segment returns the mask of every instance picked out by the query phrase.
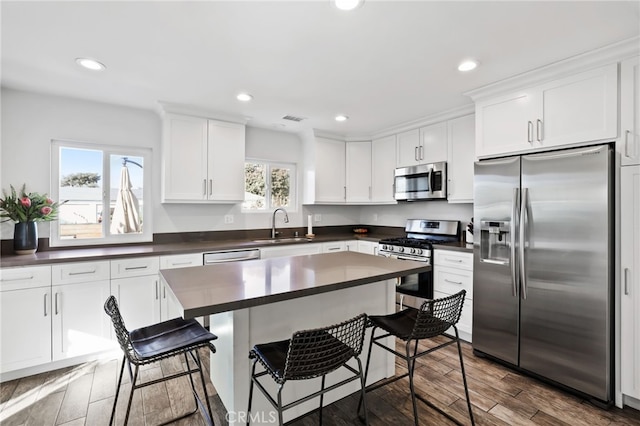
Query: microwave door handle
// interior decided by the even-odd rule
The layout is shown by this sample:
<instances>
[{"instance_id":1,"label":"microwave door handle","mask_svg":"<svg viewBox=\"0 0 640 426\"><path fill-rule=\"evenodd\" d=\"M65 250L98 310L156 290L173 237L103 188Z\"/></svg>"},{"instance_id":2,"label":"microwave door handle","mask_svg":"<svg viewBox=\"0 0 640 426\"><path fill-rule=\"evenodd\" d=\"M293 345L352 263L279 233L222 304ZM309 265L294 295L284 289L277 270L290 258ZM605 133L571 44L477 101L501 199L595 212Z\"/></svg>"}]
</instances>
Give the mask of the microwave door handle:
<instances>
[{"instance_id":1,"label":"microwave door handle","mask_svg":"<svg viewBox=\"0 0 640 426\"><path fill-rule=\"evenodd\" d=\"M433 169L429 169L428 176L429 188L429 192L433 193L434 191L434 182L435 175L433 171Z\"/></svg>"}]
</instances>

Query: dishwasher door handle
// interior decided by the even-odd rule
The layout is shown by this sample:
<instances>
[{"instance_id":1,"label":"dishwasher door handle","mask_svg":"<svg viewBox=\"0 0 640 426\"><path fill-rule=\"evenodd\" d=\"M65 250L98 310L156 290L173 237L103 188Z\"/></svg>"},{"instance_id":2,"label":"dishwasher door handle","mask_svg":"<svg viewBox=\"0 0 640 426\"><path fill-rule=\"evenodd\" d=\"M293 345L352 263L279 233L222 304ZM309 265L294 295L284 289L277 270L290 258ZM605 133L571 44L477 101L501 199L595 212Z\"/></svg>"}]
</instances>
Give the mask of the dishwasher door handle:
<instances>
[{"instance_id":1,"label":"dishwasher door handle","mask_svg":"<svg viewBox=\"0 0 640 426\"><path fill-rule=\"evenodd\" d=\"M204 253L203 258L203 262L205 266L208 265L231 262L251 260L260 258L260 251L257 249L252 249L248 250L238 250L226 251L212 252Z\"/></svg>"}]
</instances>

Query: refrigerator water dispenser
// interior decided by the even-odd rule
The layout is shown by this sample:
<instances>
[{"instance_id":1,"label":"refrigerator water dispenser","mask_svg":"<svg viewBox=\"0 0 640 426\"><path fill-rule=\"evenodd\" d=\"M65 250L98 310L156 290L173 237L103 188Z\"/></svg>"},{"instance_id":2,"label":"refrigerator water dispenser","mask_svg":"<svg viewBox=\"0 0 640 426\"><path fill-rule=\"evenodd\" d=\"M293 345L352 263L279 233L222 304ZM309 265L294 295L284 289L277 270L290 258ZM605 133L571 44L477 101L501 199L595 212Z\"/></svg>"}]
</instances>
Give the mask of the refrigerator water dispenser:
<instances>
[{"instance_id":1,"label":"refrigerator water dispenser","mask_svg":"<svg viewBox=\"0 0 640 426\"><path fill-rule=\"evenodd\" d=\"M511 245L511 225L510 221L500 221L482 220L480 223L480 260L483 262L505 265L509 265Z\"/></svg>"}]
</instances>

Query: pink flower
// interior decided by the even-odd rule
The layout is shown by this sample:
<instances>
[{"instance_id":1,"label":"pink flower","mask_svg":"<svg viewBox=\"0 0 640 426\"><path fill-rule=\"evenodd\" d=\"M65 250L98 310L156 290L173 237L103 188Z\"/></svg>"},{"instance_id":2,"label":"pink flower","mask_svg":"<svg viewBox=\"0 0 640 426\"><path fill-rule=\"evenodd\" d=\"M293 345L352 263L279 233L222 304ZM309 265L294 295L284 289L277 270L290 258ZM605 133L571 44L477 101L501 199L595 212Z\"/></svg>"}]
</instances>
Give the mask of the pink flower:
<instances>
[{"instance_id":1,"label":"pink flower","mask_svg":"<svg viewBox=\"0 0 640 426\"><path fill-rule=\"evenodd\" d=\"M52 208L48 206L45 206L41 208L41 212L43 215L47 215L51 213L52 212Z\"/></svg>"},{"instance_id":2,"label":"pink flower","mask_svg":"<svg viewBox=\"0 0 640 426\"><path fill-rule=\"evenodd\" d=\"M46 199L46 204L49 205L53 204L53 200L49 198Z\"/></svg>"},{"instance_id":3,"label":"pink flower","mask_svg":"<svg viewBox=\"0 0 640 426\"><path fill-rule=\"evenodd\" d=\"M24 207L29 208L31 205L31 199L28 197L22 197L20 200L20 202Z\"/></svg>"}]
</instances>

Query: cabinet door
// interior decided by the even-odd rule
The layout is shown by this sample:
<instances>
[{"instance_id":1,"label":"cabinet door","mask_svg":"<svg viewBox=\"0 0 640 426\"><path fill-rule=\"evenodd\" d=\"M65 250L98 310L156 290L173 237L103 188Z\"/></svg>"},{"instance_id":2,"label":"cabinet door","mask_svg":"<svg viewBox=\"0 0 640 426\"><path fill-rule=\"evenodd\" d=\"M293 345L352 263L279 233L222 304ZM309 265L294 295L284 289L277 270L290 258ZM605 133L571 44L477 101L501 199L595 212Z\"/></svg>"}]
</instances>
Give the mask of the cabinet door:
<instances>
[{"instance_id":1,"label":"cabinet door","mask_svg":"<svg viewBox=\"0 0 640 426\"><path fill-rule=\"evenodd\" d=\"M242 201L244 197L244 172L245 150L245 125L208 120L208 165L207 198L211 201Z\"/></svg>"},{"instance_id":2,"label":"cabinet door","mask_svg":"<svg viewBox=\"0 0 640 426\"><path fill-rule=\"evenodd\" d=\"M636 57L622 62L621 69L621 124L620 147L621 161L622 165L640 164L640 58Z\"/></svg>"},{"instance_id":3,"label":"cabinet door","mask_svg":"<svg viewBox=\"0 0 640 426\"><path fill-rule=\"evenodd\" d=\"M372 147L370 141L363 141L359 142L350 142L346 143L346 201L354 203L366 203L371 201L372 181Z\"/></svg>"},{"instance_id":4,"label":"cabinet door","mask_svg":"<svg viewBox=\"0 0 640 426\"><path fill-rule=\"evenodd\" d=\"M203 118L184 116L173 114L167 114L163 122L162 178L162 202L181 201L194 201L206 199L207 189L207 120Z\"/></svg>"},{"instance_id":5,"label":"cabinet door","mask_svg":"<svg viewBox=\"0 0 640 426\"><path fill-rule=\"evenodd\" d=\"M115 279L111 280L111 294L117 298L118 304L124 321L128 329L132 330L160 322L160 298L161 292L158 275L154 275Z\"/></svg>"},{"instance_id":6,"label":"cabinet door","mask_svg":"<svg viewBox=\"0 0 640 426\"><path fill-rule=\"evenodd\" d=\"M316 137L316 174L315 178L316 190L316 202L323 203L344 203L346 198L345 159L345 142L331 139Z\"/></svg>"},{"instance_id":7,"label":"cabinet door","mask_svg":"<svg viewBox=\"0 0 640 426\"><path fill-rule=\"evenodd\" d=\"M111 324L110 319L104 311L104 304L110 293L110 284L108 280L95 281L53 286L53 327L53 361L112 349L117 345L110 339L111 333Z\"/></svg>"},{"instance_id":8,"label":"cabinet door","mask_svg":"<svg viewBox=\"0 0 640 426\"><path fill-rule=\"evenodd\" d=\"M0 347L0 372L5 372L51 362L51 286L46 287L32 288L0 292L0 328L2 339Z\"/></svg>"},{"instance_id":9,"label":"cabinet door","mask_svg":"<svg viewBox=\"0 0 640 426\"><path fill-rule=\"evenodd\" d=\"M203 266L203 253L189 253L191 254L174 255L160 256L160 269L170 269L187 267L198 266Z\"/></svg>"},{"instance_id":10,"label":"cabinet door","mask_svg":"<svg viewBox=\"0 0 640 426\"><path fill-rule=\"evenodd\" d=\"M375 242L359 240L358 243L357 247L357 251L361 253L373 255L377 255L378 243Z\"/></svg>"},{"instance_id":11,"label":"cabinet door","mask_svg":"<svg viewBox=\"0 0 640 426\"><path fill-rule=\"evenodd\" d=\"M419 162L423 164L445 161L447 160L447 122L443 122L420 128L420 144L418 152L419 154Z\"/></svg>"},{"instance_id":12,"label":"cabinet door","mask_svg":"<svg viewBox=\"0 0 640 426\"><path fill-rule=\"evenodd\" d=\"M533 148L534 130L534 124L540 108L539 98L534 92L524 90L515 93L476 103L476 156L480 157L524 151Z\"/></svg>"},{"instance_id":13,"label":"cabinet door","mask_svg":"<svg viewBox=\"0 0 640 426\"><path fill-rule=\"evenodd\" d=\"M623 231L620 235L621 245L621 336L621 387L624 394L640 399L640 326L640 264L640 166L621 167L621 227Z\"/></svg>"},{"instance_id":14,"label":"cabinet door","mask_svg":"<svg viewBox=\"0 0 640 426\"><path fill-rule=\"evenodd\" d=\"M418 128L413 130L397 134L397 167L403 167L416 165L420 163L419 155L420 141L420 132Z\"/></svg>"},{"instance_id":15,"label":"cabinet door","mask_svg":"<svg viewBox=\"0 0 640 426\"><path fill-rule=\"evenodd\" d=\"M161 320L164 321L175 318L182 317L182 313L179 302L171 290L166 283L162 283L161 286L162 293L161 296Z\"/></svg>"},{"instance_id":16,"label":"cabinet door","mask_svg":"<svg viewBox=\"0 0 640 426\"><path fill-rule=\"evenodd\" d=\"M394 187L394 173L396 166L396 136L392 135L388 137L372 140L372 180L371 184L372 188L372 202L377 203L395 203L393 187Z\"/></svg>"},{"instance_id":17,"label":"cabinet door","mask_svg":"<svg viewBox=\"0 0 640 426\"><path fill-rule=\"evenodd\" d=\"M538 116L535 123L536 131L535 143L547 147L606 139L614 139L617 135L617 109L618 105L617 64L612 65L551 82L539 87L542 105L542 116Z\"/></svg>"},{"instance_id":18,"label":"cabinet door","mask_svg":"<svg viewBox=\"0 0 640 426\"><path fill-rule=\"evenodd\" d=\"M322 243L322 253L327 253L344 251L348 251L347 247L346 242L342 241L337 241L339 242L332 242Z\"/></svg>"},{"instance_id":19,"label":"cabinet door","mask_svg":"<svg viewBox=\"0 0 640 426\"><path fill-rule=\"evenodd\" d=\"M448 121L448 162L447 166L448 174L448 195L447 197L449 202L473 202L473 185L475 153L475 115L470 115Z\"/></svg>"}]
</instances>

